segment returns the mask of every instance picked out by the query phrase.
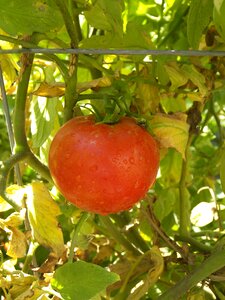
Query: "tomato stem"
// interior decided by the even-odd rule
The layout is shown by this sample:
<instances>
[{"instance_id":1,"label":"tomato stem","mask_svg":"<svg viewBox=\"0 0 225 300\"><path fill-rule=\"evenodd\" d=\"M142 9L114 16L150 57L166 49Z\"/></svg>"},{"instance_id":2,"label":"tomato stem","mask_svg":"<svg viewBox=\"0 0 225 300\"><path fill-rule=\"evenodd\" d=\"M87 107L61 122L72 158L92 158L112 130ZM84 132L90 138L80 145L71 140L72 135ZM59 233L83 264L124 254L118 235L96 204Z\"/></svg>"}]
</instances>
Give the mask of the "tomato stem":
<instances>
[{"instance_id":1,"label":"tomato stem","mask_svg":"<svg viewBox=\"0 0 225 300\"><path fill-rule=\"evenodd\" d=\"M82 227L85 222L86 222L90 215L88 212L84 212L76 225L73 231L72 236L70 250L68 260L68 262L72 263L73 262L74 254L74 249Z\"/></svg>"},{"instance_id":2,"label":"tomato stem","mask_svg":"<svg viewBox=\"0 0 225 300\"><path fill-rule=\"evenodd\" d=\"M180 207L179 211L180 215L180 226L179 231L181 236L186 237L184 236L189 236L190 232L189 233L190 227L190 207L188 189L187 191L186 183L188 171L188 153L192 140L193 135L189 135L189 138L186 146L185 155L185 160L184 158L182 164L181 175L179 185L179 191Z\"/></svg>"},{"instance_id":3,"label":"tomato stem","mask_svg":"<svg viewBox=\"0 0 225 300\"><path fill-rule=\"evenodd\" d=\"M107 230L108 234L109 234L119 243L127 250L133 254L134 256L138 256L141 254L140 250L133 246L131 242L124 237L124 236L117 228L109 216L99 216L99 218L101 222Z\"/></svg>"},{"instance_id":4,"label":"tomato stem","mask_svg":"<svg viewBox=\"0 0 225 300\"><path fill-rule=\"evenodd\" d=\"M141 236L138 230L137 226L133 225L129 230L125 230L124 233L130 242L131 242L138 248L143 252L145 252L149 250L149 246L148 245ZM129 213L126 211L123 212L119 214L115 214L111 215L112 219L121 227L119 228L123 228L126 226L131 223L131 219Z\"/></svg>"},{"instance_id":5,"label":"tomato stem","mask_svg":"<svg viewBox=\"0 0 225 300\"><path fill-rule=\"evenodd\" d=\"M32 167L51 183L52 180L48 168L40 162L36 156L32 153L27 141L26 132L26 107L27 93L30 76L32 67L33 59L34 58L33 54L23 54L21 58L22 65L21 69L20 80L18 84L18 88L16 98L14 113L14 122L15 148L15 153L17 154L22 153L26 153L26 158L28 163Z\"/></svg>"}]
</instances>

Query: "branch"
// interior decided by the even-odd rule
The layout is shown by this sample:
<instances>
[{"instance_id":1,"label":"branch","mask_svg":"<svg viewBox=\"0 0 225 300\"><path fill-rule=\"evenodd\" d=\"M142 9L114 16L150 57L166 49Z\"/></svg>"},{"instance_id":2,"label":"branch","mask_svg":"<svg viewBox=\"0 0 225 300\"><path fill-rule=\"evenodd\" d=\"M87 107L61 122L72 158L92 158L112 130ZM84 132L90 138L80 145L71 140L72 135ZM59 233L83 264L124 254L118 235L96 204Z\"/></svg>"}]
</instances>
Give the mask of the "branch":
<instances>
[{"instance_id":1,"label":"branch","mask_svg":"<svg viewBox=\"0 0 225 300\"><path fill-rule=\"evenodd\" d=\"M73 20L69 12L66 4L65 1L61 0L54 0L60 11L64 20L65 25L68 33L71 40L72 48L77 48L78 46L79 40L78 35L76 29L76 28L74 25Z\"/></svg>"},{"instance_id":2,"label":"branch","mask_svg":"<svg viewBox=\"0 0 225 300\"><path fill-rule=\"evenodd\" d=\"M225 265L225 253L224 249L220 249L222 250L215 252L210 256L201 264L190 274L186 276L174 286L158 298L158 300L165 300L172 299L174 300L179 299L184 295L192 288L196 286L199 282L205 279L211 275L211 274L224 267Z\"/></svg>"}]
</instances>

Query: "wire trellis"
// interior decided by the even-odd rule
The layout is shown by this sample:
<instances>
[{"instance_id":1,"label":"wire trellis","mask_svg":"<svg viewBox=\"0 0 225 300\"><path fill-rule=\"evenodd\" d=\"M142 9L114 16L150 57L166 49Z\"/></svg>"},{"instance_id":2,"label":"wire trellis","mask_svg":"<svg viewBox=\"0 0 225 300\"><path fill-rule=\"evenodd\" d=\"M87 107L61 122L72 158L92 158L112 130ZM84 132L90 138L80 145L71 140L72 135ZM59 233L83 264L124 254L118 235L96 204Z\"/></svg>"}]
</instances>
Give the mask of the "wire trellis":
<instances>
[{"instance_id":1,"label":"wire trellis","mask_svg":"<svg viewBox=\"0 0 225 300\"><path fill-rule=\"evenodd\" d=\"M75 54L98 55L102 54L109 55L142 55L165 56L196 56L200 57L207 56L213 57L212 56L222 57L225 56L225 51L193 50L163 50L141 49L99 49L91 48L87 49L83 48L19 48L17 49L0 49L0 54L20 54L24 53L43 54Z\"/></svg>"}]
</instances>

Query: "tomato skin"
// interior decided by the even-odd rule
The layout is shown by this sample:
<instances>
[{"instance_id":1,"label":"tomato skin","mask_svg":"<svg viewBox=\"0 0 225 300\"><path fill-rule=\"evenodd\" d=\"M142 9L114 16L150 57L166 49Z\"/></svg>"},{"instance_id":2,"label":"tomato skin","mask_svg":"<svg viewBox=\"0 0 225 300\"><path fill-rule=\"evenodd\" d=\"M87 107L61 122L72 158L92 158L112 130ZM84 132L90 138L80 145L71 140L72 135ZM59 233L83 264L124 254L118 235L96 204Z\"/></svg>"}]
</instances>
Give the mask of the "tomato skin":
<instances>
[{"instance_id":1,"label":"tomato skin","mask_svg":"<svg viewBox=\"0 0 225 300\"><path fill-rule=\"evenodd\" d=\"M159 153L157 143L149 133L143 128L136 124L134 119L126 117L122 118L118 123L112 125L99 123L95 123L93 116L81 116L72 119L62 126L54 138L51 145L49 153L49 167L51 174L56 186L69 202L84 210L104 215L112 213L116 213L130 208L143 197L154 182L157 174L159 163Z\"/></svg>"}]
</instances>

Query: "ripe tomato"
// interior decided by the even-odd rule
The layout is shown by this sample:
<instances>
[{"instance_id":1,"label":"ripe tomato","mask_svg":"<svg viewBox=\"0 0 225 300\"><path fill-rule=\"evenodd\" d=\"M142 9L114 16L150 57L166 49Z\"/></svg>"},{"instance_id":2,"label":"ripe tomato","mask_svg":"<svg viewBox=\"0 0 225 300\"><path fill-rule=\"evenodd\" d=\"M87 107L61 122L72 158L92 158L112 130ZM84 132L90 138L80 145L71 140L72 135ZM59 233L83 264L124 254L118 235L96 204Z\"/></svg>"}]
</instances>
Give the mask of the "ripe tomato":
<instances>
[{"instance_id":1,"label":"ripe tomato","mask_svg":"<svg viewBox=\"0 0 225 300\"><path fill-rule=\"evenodd\" d=\"M143 197L154 182L156 177L159 163L159 154L157 144L151 135L143 128L136 124L134 119L126 117L122 118L118 123L112 125L100 123L95 123L93 116L80 116L68 121L58 132L54 138L51 145L49 155L49 167L53 179L60 192L64 195L66 199L74 204L81 209L104 215L129 209L138 201Z\"/></svg>"}]
</instances>

